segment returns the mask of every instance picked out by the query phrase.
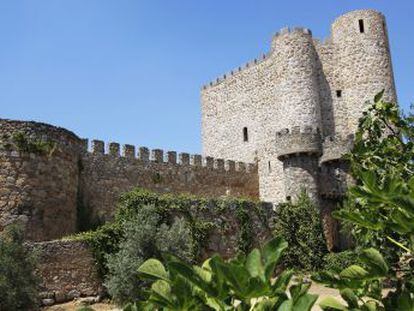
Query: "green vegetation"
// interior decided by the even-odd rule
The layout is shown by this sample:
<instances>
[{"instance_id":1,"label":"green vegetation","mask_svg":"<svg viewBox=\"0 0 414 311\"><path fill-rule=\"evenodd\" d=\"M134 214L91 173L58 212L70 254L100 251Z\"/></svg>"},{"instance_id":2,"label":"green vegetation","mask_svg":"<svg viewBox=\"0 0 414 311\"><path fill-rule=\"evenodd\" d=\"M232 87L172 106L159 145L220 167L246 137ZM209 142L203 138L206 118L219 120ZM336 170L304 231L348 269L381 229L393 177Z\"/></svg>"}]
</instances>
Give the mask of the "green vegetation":
<instances>
[{"instance_id":1,"label":"green vegetation","mask_svg":"<svg viewBox=\"0 0 414 311\"><path fill-rule=\"evenodd\" d=\"M386 260L377 249L371 247L360 251L359 264L351 265L338 273L322 272L315 276L315 280L340 290L342 298L346 301L346 306L332 298L323 299L320 306L325 310L414 310L414 256L414 179L412 175L413 167L413 120L411 116L405 117L400 114L396 105L382 101L380 92L375 98L375 102L361 120L354 149L348 157L352 166L352 172L357 184L349 190L348 205L335 213L336 217L348 224L359 247L374 245L386 255ZM392 290L384 296L383 289L387 284L392 284ZM387 258L391 264L387 263Z\"/></svg>"},{"instance_id":2,"label":"green vegetation","mask_svg":"<svg viewBox=\"0 0 414 311\"><path fill-rule=\"evenodd\" d=\"M117 209L114 222L105 224L92 231L84 232L71 237L70 239L86 241L92 248L98 264L100 275L106 279L106 284L112 297L118 302L134 301L142 297L143 291L138 288L146 286L136 278L136 269L145 260L151 257L161 259L164 252L170 252L188 262L198 262L210 234L214 231L227 230L228 223L220 220L224 217L236 217L239 228L239 235L236 240L239 253L244 253L251 250L253 241L253 217L261 222L261 226L268 227L266 215L261 203L240 199L206 199L183 195L163 195L139 189L123 194Z\"/></svg>"},{"instance_id":3,"label":"green vegetation","mask_svg":"<svg viewBox=\"0 0 414 311\"><path fill-rule=\"evenodd\" d=\"M0 236L0 310L6 310L10 311L19 310L27 310L32 308L38 304L37 295L37 290L38 280L34 273L36 262L34 254L23 245L24 240L22 228L15 226L9 226Z\"/></svg>"},{"instance_id":4,"label":"green vegetation","mask_svg":"<svg viewBox=\"0 0 414 311\"><path fill-rule=\"evenodd\" d=\"M286 249L282 262L285 267L294 268L304 271L316 271L322 268L324 264L324 257L328 252L322 226L320 213L317 207L310 199L306 193L302 192L295 203L290 202L279 205L276 210L274 233L281 236L289 243L289 248Z\"/></svg>"},{"instance_id":5,"label":"green vegetation","mask_svg":"<svg viewBox=\"0 0 414 311\"><path fill-rule=\"evenodd\" d=\"M274 238L266 244L261 250L255 248L248 256L242 255L233 260L225 261L220 256L213 256L200 266L192 266L173 256L168 256L165 267L159 260L149 259L141 265L138 271L143 278L153 281L148 299L135 306L135 310L271 310L290 310L305 311L310 310L318 296L307 293L311 284L305 285L301 283L289 286L290 281L293 275L293 270L283 271L277 278L273 278L275 269L284 251L287 247L287 243L282 238ZM125 310L134 310L131 305ZM285 293L288 289L290 297Z\"/></svg>"},{"instance_id":6,"label":"green vegetation","mask_svg":"<svg viewBox=\"0 0 414 311\"><path fill-rule=\"evenodd\" d=\"M109 272L105 284L109 293L116 303L123 304L127 302L136 301L143 296L144 283L138 281L138 267L147 259L152 257L161 259L161 254L166 253L171 253L184 260L192 260L191 247L192 244L190 232L182 218L175 218L171 226L161 222L160 216L155 211L154 206L144 206L137 212L136 217L125 222L123 227L124 233L124 240L121 241L118 252L107 256Z\"/></svg>"},{"instance_id":7,"label":"green vegetation","mask_svg":"<svg viewBox=\"0 0 414 311\"><path fill-rule=\"evenodd\" d=\"M356 262L357 257L358 259L358 254L356 251L352 250L347 250L337 253L328 253L324 258L324 264L323 269L331 272L338 273L347 267Z\"/></svg>"},{"instance_id":8,"label":"green vegetation","mask_svg":"<svg viewBox=\"0 0 414 311\"><path fill-rule=\"evenodd\" d=\"M51 141L47 140L36 139L28 137L25 133L21 132L15 132L11 136L5 135L1 138L0 143L0 147L9 150L17 150L21 152L38 154L43 155L51 156L56 149L56 143Z\"/></svg>"},{"instance_id":9,"label":"green vegetation","mask_svg":"<svg viewBox=\"0 0 414 311\"><path fill-rule=\"evenodd\" d=\"M359 186L365 184L369 191L374 190L378 192L386 191L391 194L396 190L388 188L391 180L399 180L403 189L407 185L414 171L414 118L411 114L404 116L399 110L396 104L384 102L381 93L376 96L372 105L360 120L359 129L356 135L354 147L351 153L346 156L351 165L352 174ZM371 196L364 187L356 187L348 192L348 199L344 209L339 215L350 212L352 216L354 211L359 217L353 220L350 226L354 241L360 247L376 247L393 265L398 262L398 258L401 253L401 249L391 242L387 236L397 241L401 241L401 235L389 226L376 227L386 221L397 208L385 202L368 202L367 198ZM373 229L359 224L361 218L376 224ZM344 223L350 223L345 216ZM376 189L372 189L375 185Z\"/></svg>"}]
</instances>

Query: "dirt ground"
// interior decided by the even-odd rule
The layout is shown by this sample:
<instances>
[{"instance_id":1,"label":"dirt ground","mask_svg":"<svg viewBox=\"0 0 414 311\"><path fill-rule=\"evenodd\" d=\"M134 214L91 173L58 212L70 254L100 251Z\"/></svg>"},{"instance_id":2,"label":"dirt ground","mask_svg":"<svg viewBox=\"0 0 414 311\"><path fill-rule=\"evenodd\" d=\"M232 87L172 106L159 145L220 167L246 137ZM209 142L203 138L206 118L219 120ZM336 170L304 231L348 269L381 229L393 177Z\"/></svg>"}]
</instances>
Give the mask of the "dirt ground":
<instances>
[{"instance_id":1,"label":"dirt ground","mask_svg":"<svg viewBox=\"0 0 414 311\"><path fill-rule=\"evenodd\" d=\"M310 291L310 293L314 294L318 294L320 296L318 300L319 302L323 297L330 296L334 297L341 301L341 299L337 290L328 288L324 288L323 286L316 284L312 284ZM84 305L78 301L75 301L67 303L44 308L43 311L76 311ZM98 311L119 311L123 309L120 309L108 302L106 303L100 303L94 304L90 306L93 310ZM312 310L317 311L321 310L316 304Z\"/></svg>"}]
</instances>

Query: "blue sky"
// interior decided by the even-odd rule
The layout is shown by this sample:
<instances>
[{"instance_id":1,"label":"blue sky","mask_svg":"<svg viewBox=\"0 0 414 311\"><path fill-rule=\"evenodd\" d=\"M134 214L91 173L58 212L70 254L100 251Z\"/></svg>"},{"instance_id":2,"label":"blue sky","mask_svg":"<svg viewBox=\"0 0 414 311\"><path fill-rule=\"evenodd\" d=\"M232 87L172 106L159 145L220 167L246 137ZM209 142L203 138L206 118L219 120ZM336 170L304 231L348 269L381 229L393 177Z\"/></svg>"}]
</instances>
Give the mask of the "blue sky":
<instances>
[{"instance_id":1,"label":"blue sky","mask_svg":"<svg viewBox=\"0 0 414 311\"><path fill-rule=\"evenodd\" d=\"M414 1L408 0L313 0L272 1L268 0L211 0L205 1L185 0L0 0L0 117L41 121L65 127L84 137L196 153L201 152L200 125L200 86L216 77L268 51L272 34L285 26L304 26L310 28L316 37L328 37L330 24L337 16L354 9L373 8L382 11L387 18L395 76L400 105L407 107L414 99L413 85L414 51Z\"/></svg>"}]
</instances>

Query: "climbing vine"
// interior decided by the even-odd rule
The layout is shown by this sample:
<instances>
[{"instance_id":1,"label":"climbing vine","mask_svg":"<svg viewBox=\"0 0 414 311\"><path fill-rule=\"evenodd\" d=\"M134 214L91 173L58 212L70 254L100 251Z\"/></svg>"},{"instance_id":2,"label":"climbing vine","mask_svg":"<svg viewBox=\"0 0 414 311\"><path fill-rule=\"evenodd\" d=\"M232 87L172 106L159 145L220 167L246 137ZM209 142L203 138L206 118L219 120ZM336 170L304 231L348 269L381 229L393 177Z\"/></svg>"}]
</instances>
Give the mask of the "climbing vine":
<instances>
[{"instance_id":1,"label":"climbing vine","mask_svg":"<svg viewBox=\"0 0 414 311\"><path fill-rule=\"evenodd\" d=\"M81 233L70 238L73 239L86 241L92 246L102 274L106 274L106 255L118 251L118 245L123 239L123 223L135 217L140 208L150 205L154 206L161 223L171 225L177 216L185 219L191 233L193 241L192 250L193 258L196 262L201 256L211 234L217 234L225 226L230 226L226 222L232 220L238 223L237 250L244 253L250 251L253 245L254 237L254 221L259 221L261 227L267 227L268 223L262 203L245 199L226 198L220 199L214 199L202 198L189 195L180 195L160 194L137 188L122 195L117 206L114 222L100 227L95 230Z\"/></svg>"}]
</instances>

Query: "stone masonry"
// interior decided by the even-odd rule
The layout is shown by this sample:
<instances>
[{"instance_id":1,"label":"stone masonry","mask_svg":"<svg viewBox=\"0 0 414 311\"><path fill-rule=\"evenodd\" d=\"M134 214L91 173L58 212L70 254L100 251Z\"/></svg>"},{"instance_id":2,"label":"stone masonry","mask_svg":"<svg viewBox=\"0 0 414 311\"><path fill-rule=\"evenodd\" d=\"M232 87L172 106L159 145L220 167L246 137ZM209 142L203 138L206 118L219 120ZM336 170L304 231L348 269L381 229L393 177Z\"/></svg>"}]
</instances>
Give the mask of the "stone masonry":
<instances>
[{"instance_id":1,"label":"stone masonry","mask_svg":"<svg viewBox=\"0 0 414 311\"><path fill-rule=\"evenodd\" d=\"M343 15L336 19L332 25L330 37L323 41L313 38L310 30L305 28L283 29L273 37L270 51L262 57L232 71L201 88L203 154L232 160L258 163L260 200L277 203L295 198L303 188L321 205L326 231L332 233L336 226L330 216L330 212L342 197L348 180L346 165L340 157L349 150L360 118L367 104L384 88L384 99L396 102L396 94L385 18L382 14L373 10L358 10ZM328 241L331 249L333 241Z\"/></svg>"},{"instance_id":2,"label":"stone masonry","mask_svg":"<svg viewBox=\"0 0 414 311\"><path fill-rule=\"evenodd\" d=\"M293 199L305 188L310 196L320 204L330 247L334 248L337 225L330 217L330 212L341 199L350 180L346 163L340 157L352 147L352 138L367 101L384 88L385 100L396 101L396 95L385 19L382 14L373 10L357 10L338 17L332 25L331 36L322 42L312 37L311 31L305 28L283 29L273 37L269 53L202 87L201 95L203 156L184 153L166 152L128 145L121 146L116 143L105 144L98 140L93 141L90 148L88 142L68 130L41 123L0 119L0 228L17 221L25 225L28 239L35 241L55 239L76 232L79 211L88 212L94 219L111 220L119 195L137 186L164 193L189 193L207 197L232 196L247 197L273 203L278 203ZM34 150L12 142L15 134L22 134ZM43 143L54 143L50 152L36 152L36 148L43 148Z\"/></svg>"}]
</instances>

